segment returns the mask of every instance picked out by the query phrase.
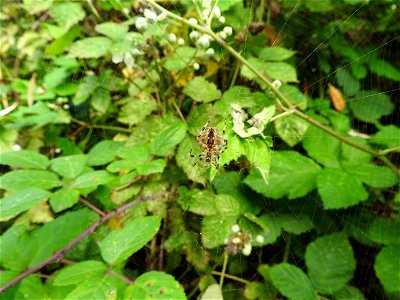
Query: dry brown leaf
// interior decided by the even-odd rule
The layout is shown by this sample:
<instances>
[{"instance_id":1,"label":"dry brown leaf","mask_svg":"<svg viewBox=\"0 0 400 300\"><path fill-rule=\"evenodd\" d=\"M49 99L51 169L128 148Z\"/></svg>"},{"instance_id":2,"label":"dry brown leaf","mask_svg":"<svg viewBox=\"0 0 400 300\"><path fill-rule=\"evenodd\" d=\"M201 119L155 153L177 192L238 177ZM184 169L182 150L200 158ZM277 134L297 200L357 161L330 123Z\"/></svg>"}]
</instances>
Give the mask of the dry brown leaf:
<instances>
[{"instance_id":1,"label":"dry brown leaf","mask_svg":"<svg viewBox=\"0 0 400 300\"><path fill-rule=\"evenodd\" d=\"M342 94L339 89L338 89L329 83L328 82L330 98L334 107L336 111L341 112L343 111L346 105L345 104L344 98Z\"/></svg>"}]
</instances>

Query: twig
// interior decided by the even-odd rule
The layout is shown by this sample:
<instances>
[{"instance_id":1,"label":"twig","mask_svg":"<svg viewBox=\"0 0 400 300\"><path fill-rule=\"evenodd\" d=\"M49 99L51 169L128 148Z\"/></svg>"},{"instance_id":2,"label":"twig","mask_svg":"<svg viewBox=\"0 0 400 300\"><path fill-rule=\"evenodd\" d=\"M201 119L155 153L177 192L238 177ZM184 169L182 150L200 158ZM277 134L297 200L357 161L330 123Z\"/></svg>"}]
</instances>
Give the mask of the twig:
<instances>
[{"instance_id":1,"label":"twig","mask_svg":"<svg viewBox=\"0 0 400 300\"><path fill-rule=\"evenodd\" d=\"M117 131L132 133L130 132L132 131L126 128L112 126L92 124L89 124L85 122L72 117L71 116L71 121L85 127L95 129L101 129Z\"/></svg>"},{"instance_id":2,"label":"twig","mask_svg":"<svg viewBox=\"0 0 400 300\"><path fill-rule=\"evenodd\" d=\"M133 282L134 281L126 277L111 270L110 269L107 273L112 276L117 278L131 285Z\"/></svg>"},{"instance_id":3,"label":"twig","mask_svg":"<svg viewBox=\"0 0 400 300\"><path fill-rule=\"evenodd\" d=\"M223 283L225 275L227 265L229 256L227 252L225 250L224 255L224 259L222 271L220 276L220 280L219 284L221 290L223 286Z\"/></svg>"},{"instance_id":4,"label":"twig","mask_svg":"<svg viewBox=\"0 0 400 300\"><path fill-rule=\"evenodd\" d=\"M81 202L97 213L103 217L106 216L106 213L101 210L86 200L81 197L79 199L80 203Z\"/></svg>"},{"instance_id":5,"label":"twig","mask_svg":"<svg viewBox=\"0 0 400 300\"><path fill-rule=\"evenodd\" d=\"M238 282L240 282L245 284L249 284L251 282L249 281L236 276L228 274L225 273L224 275L223 273L224 277L237 281ZM222 273L217 271L212 271L211 274L215 275L222 276Z\"/></svg>"},{"instance_id":6,"label":"twig","mask_svg":"<svg viewBox=\"0 0 400 300\"><path fill-rule=\"evenodd\" d=\"M151 200L158 198L162 196L161 194L156 194L154 195L148 196L140 198L123 206L122 206L115 210L110 212L89 227L74 239L66 246L60 250L54 253L52 256L35 266L27 269L17 277L10 281L0 288L0 294L26 277L40 270L47 265L53 262L60 262L63 258L66 253L85 237L92 233L101 225L111 218L144 201Z\"/></svg>"}]
</instances>

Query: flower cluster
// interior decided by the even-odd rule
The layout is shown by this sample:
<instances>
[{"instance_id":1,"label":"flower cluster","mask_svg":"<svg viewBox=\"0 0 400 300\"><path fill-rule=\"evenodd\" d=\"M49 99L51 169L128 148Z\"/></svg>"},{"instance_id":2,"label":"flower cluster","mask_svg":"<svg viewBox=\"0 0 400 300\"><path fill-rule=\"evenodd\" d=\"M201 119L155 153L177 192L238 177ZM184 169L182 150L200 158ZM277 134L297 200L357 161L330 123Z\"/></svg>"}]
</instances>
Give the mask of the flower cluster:
<instances>
[{"instance_id":1,"label":"flower cluster","mask_svg":"<svg viewBox=\"0 0 400 300\"><path fill-rule=\"evenodd\" d=\"M250 256L252 249L252 235L246 232L241 232L239 225L236 224L232 226L232 234L229 239L225 241L226 246L225 249L229 254L234 255L241 253L246 256ZM255 239L255 243L262 244L264 241L264 237L261 235L257 235Z\"/></svg>"}]
</instances>

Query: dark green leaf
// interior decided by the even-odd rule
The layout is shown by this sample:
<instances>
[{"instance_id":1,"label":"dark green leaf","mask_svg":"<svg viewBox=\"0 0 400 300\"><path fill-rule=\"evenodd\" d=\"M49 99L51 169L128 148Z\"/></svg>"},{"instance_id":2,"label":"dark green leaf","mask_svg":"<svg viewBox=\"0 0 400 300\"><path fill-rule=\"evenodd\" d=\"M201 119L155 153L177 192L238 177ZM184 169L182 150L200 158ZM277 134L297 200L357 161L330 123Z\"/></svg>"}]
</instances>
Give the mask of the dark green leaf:
<instances>
[{"instance_id":1,"label":"dark green leaf","mask_svg":"<svg viewBox=\"0 0 400 300\"><path fill-rule=\"evenodd\" d=\"M400 222L392 219L386 218L375 218L368 224L367 235L368 238L377 243L387 245L400 245Z\"/></svg>"},{"instance_id":2,"label":"dark green leaf","mask_svg":"<svg viewBox=\"0 0 400 300\"><path fill-rule=\"evenodd\" d=\"M150 147L151 153L160 156L165 155L168 151L172 149L182 141L185 136L187 128L185 125L186 124L179 123L172 125L160 132L154 139Z\"/></svg>"},{"instance_id":3,"label":"dark green leaf","mask_svg":"<svg viewBox=\"0 0 400 300\"><path fill-rule=\"evenodd\" d=\"M293 214L280 213L276 215L275 216L276 221L280 227L284 229L287 232L295 234L301 234L310 231L313 227L314 226L312 221L308 215L294 212Z\"/></svg>"},{"instance_id":4,"label":"dark green leaf","mask_svg":"<svg viewBox=\"0 0 400 300\"><path fill-rule=\"evenodd\" d=\"M372 70L370 71L376 74L376 75L385 77L391 79L391 80L400 81L400 73L399 69L393 66L393 65L386 61L381 59L375 59L369 62L369 68Z\"/></svg>"},{"instance_id":5,"label":"dark green leaf","mask_svg":"<svg viewBox=\"0 0 400 300\"><path fill-rule=\"evenodd\" d=\"M93 107L93 108L102 113L106 113L107 110L111 103L111 97L109 91L101 87L98 87L94 92L90 100Z\"/></svg>"},{"instance_id":6,"label":"dark green leaf","mask_svg":"<svg viewBox=\"0 0 400 300\"><path fill-rule=\"evenodd\" d=\"M253 218L249 219L251 220L262 227L264 230L264 243L262 244L273 244L278 238L281 234L281 229L272 214L265 214L261 216L257 220ZM246 217L248 217L248 214L246 214Z\"/></svg>"},{"instance_id":7,"label":"dark green leaf","mask_svg":"<svg viewBox=\"0 0 400 300\"><path fill-rule=\"evenodd\" d=\"M278 47L266 47L260 52L259 57L261 59L269 61L278 61L285 60L293 56L296 52L297 51L290 50L282 47L276 46Z\"/></svg>"},{"instance_id":8,"label":"dark green leaf","mask_svg":"<svg viewBox=\"0 0 400 300\"><path fill-rule=\"evenodd\" d=\"M344 68L342 68L336 71L336 78L338 83L342 88L345 96L352 96L356 94L360 89L360 84L358 80L354 79L350 73Z\"/></svg>"},{"instance_id":9,"label":"dark green leaf","mask_svg":"<svg viewBox=\"0 0 400 300\"><path fill-rule=\"evenodd\" d=\"M388 246L382 249L377 256L375 262L374 268L377 276L387 292L400 292L400 246L399 245L395 246Z\"/></svg>"},{"instance_id":10,"label":"dark green leaf","mask_svg":"<svg viewBox=\"0 0 400 300\"><path fill-rule=\"evenodd\" d=\"M54 212L59 212L66 209L71 207L78 202L79 198L79 191L73 189L67 188L61 188L51 195L49 200L51 207Z\"/></svg>"},{"instance_id":11,"label":"dark green leaf","mask_svg":"<svg viewBox=\"0 0 400 300\"><path fill-rule=\"evenodd\" d=\"M33 151L27 150L22 150L20 151L14 151L2 153L0 156L0 164L23 168L46 169L49 164L49 161L47 157L39 153Z\"/></svg>"},{"instance_id":12,"label":"dark green leaf","mask_svg":"<svg viewBox=\"0 0 400 300\"><path fill-rule=\"evenodd\" d=\"M87 162L87 156L85 155L79 154L77 155L65 156L54 159L51 162L51 169L59 174L64 177L69 178L74 178L78 176L83 170L85 166L86 160Z\"/></svg>"},{"instance_id":13,"label":"dark green leaf","mask_svg":"<svg viewBox=\"0 0 400 300\"><path fill-rule=\"evenodd\" d=\"M350 169L349 168L349 172L355 175L359 179L363 182L373 187L378 188L385 188L393 186L399 183L399 179L393 171L388 168L380 166L369 164L364 164L354 168Z\"/></svg>"},{"instance_id":14,"label":"dark green leaf","mask_svg":"<svg viewBox=\"0 0 400 300\"><path fill-rule=\"evenodd\" d=\"M237 216L210 215L204 217L201 223L201 236L204 247L209 249L217 247L225 244L225 239L229 237L232 233L232 225L236 224Z\"/></svg>"},{"instance_id":15,"label":"dark green leaf","mask_svg":"<svg viewBox=\"0 0 400 300\"><path fill-rule=\"evenodd\" d=\"M190 97L194 100L198 102L204 102L206 103L221 98L221 92L217 88L215 84L208 81L203 77L199 76L190 81L183 89L183 93Z\"/></svg>"},{"instance_id":16,"label":"dark green leaf","mask_svg":"<svg viewBox=\"0 0 400 300\"><path fill-rule=\"evenodd\" d=\"M363 294L360 290L353 286L346 285L345 287L338 291L334 293L334 299L337 300L365 300L365 298Z\"/></svg>"},{"instance_id":17,"label":"dark green leaf","mask_svg":"<svg viewBox=\"0 0 400 300\"><path fill-rule=\"evenodd\" d=\"M30 275L21 281L17 289L14 300L15 299L45 299L47 298L47 294L45 289L40 278L37 277L33 275Z\"/></svg>"},{"instance_id":18,"label":"dark green leaf","mask_svg":"<svg viewBox=\"0 0 400 300\"><path fill-rule=\"evenodd\" d=\"M51 189L62 185L57 175L51 172L42 170L18 170L16 171L9 172L4 175L0 177L0 187L4 189L11 190L25 189L27 186L46 189Z\"/></svg>"},{"instance_id":19,"label":"dark green leaf","mask_svg":"<svg viewBox=\"0 0 400 300\"><path fill-rule=\"evenodd\" d=\"M50 43L46 49L45 52L46 55L56 56L62 54L66 48L70 46L76 38L80 36L81 32L80 26L76 25L72 27L63 35Z\"/></svg>"}]
</instances>

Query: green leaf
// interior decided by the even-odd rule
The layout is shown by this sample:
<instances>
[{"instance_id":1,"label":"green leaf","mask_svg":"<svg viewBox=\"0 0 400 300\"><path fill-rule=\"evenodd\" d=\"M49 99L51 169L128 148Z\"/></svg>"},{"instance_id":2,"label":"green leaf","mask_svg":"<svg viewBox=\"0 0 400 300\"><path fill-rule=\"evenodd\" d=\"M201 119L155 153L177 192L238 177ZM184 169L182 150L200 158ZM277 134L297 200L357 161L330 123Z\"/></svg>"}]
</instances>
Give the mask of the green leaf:
<instances>
[{"instance_id":1,"label":"green leaf","mask_svg":"<svg viewBox=\"0 0 400 300\"><path fill-rule=\"evenodd\" d=\"M75 181L73 187L78 189L87 188L95 188L99 185L105 184L112 180L114 178L111 174L106 171L102 170L98 170L100 171L94 171L86 173L78 177Z\"/></svg>"},{"instance_id":2,"label":"green leaf","mask_svg":"<svg viewBox=\"0 0 400 300\"><path fill-rule=\"evenodd\" d=\"M222 93L218 90L216 85L206 80L204 77L198 76L189 82L184 88L182 92L186 95L190 97L194 100L198 102L203 102L207 103L221 98Z\"/></svg>"},{"instance_id":3,"label":"green leaf","mask_svg":"<svg viewBox=\"0 0 400 300\"><path fill-rule=\"evenodd\" d=\"M176 49L176 55L166 58L163 65L166 70L170 71L178 71L190 66L194 63L194 59L196 55L197 49L191 47L187 47L183 46Z\"/></svg>"},{"instance_id":4,"label":"green leaf","mask_svg":"<svg viewBox=\"0 0 400 300\"><path fill-rule=\"evenodd\" d=\"M77 284L81 283L83 279L87 280L86 279L93 276L100 275L104 274L108 267L103 263L99 261L89 260L67 266L62 269L57 274L54 280L54 286L61 286L68 285Z\"/></svg>"},{"instance_id":5,"label":"green leaf","mask_svg":"<svg viewBox=\"0 0 400 300\"><path fill-rule=\"evenodd\" d=\"M188 210L196 214L204 216L209 215L213 215L217 214L217 210L215 200L215 194L209 190L195 190L195 191L191 193L190 198L189 206Z\"/></svg>"},{"instance_id":6,"label":"green leaf","mask_svg":"<svg viewBox=\"0 0 400 300\"><path fill-rule=\"evenodd\" d=\"M275 287L285 296L289 298L296 299L317 299L316 294L313 287L311 282L307 275L299 268L290 264L286 263L280 263L282 264L275 265L268 270L271 280Z\"/></svg>"},{"instance_id":7,"label":"green leaf","mask_svg":"<svg viewBox=\"0 0 400 300\"><path fill-rule=\"evenodd\" d=\"M345 287L346 283L352 278L356 267L356 263L351 245L344 233L335 233L318 238L307 246L305 257L308 273L316 290L324 294L331 294Z\"/></svg>"},{"instance_id":8,"label":"green leaf","mask_svg":"<svg viewBox=\"0 0 400 300\"><path fill-rule=\"evenodd\" d=\"M136 167L136 169L139 175L147 175L155 173L162 173L166 165L166 163L165 159L158 159L151 161L152 162L146 164L142 164Z\"/></svg>"},{"instance_id":9,"label":"green leaf","mask_svg":"<svg viewBox=\"0 0 400 300\"><path fill-rule=\"evenodd\" d=\"M77 2L66 2L62 3L57 3L53 4L50 10L51 15L56 22L62 27L67 31L71 26L76 24L80 21L84 19L86 15L84 10L82 8L81 4Z\"/></svg>"},{"instance_id":10,"label":"green leaf","mask_svg":"<svg viewBox=\"0 0 400 300\"><path fill-rule=\"evenodd\" d=\"M229 237L232 233L232 227L237 221L237 216L212 215L204 217L201 223L201 236L204 247L209 249L224 245L225 239Z\"/></svg>"},{"instance_id":11,"label":"green leaf","mask_svg":"<svg viewBox=\"0 0 400 300\"><path fill-rule=\"evenodd\" d=\"M95 276L92 276L86 279L83 278L80 284L76 286L77 287L64 298L66 299L105 299L103 300L117 299L117 291L125 287L126 283L115 277L106 275L104 276L99 275Z\"/></svg>"},{"instance_id":12,"label":"green leaf","mask_svg":"<svg viewBox=\"0 0 400 300\"><path fill-rule=\"evenodd\" d=\"M159 229L161 221L160 217L156 216L149 216L135 219L126 224L122 229L114 231L107 235L101 243L100 246L101 254L104 260L111 264L115 264L123 261L140 249L152 239Z\"/></svg>"},{"instance_id":13,"label":"green leaf","mask_svg":"<svg viewBox=\"0 0 400 300\"><path fill-rule=\"evenodd\" d=\"M297 235L300 234L310 231L314 226L312 221L308 215L300 213L294 212L292 214L286 213L288 214L280 213L275 215L276 222L277 222L279 226L285 230L287 232L292 233Z\"/></svg>"},{"instance_id":14,"label":"green leaf","mask_svg":"<svg viewBox=\"0 0 400 300\"><path fill-rule=\"evenodd\" d=\"M19 285L15 294L15 298L13 299L48 299L47 295L46 290L43 285L41 279L33 275L31 275L23 279Z\"/></svg>"},{"instance_id":15,"label":"green leaf","mask_svg":"<svg viewBox=\"0 0 400 300\"><path fill-rule=\"evenodd\" d=\"M379 76L382 76L395 81L400 81L400 73L399 69L395 67L391 64L384 60L380 59L374 59L368 63L370 69L372 73L374 73Z\"/></svg>"},{"instance_id":16,"label":"green leaf","mask_svg":"<svg viewBox=\"0 0 400 300\"><path fill-rule=\"evenodd\" d=\"M400 292L400 260L398 259L400 256L400 246L399 245L395 246L388 246L382 249L376 257L374 267L376 274L386 291L390 293L395 292Z\"/></svg>"},{"instance_id":17,"label":"green leaf","mask_svg":"<svg viewBox=\"0 0 400 300\"><path fill-rule=\"evenodd\" d=\"M381 126L379 131L371 137L371 142L376 144L383 145L387 146L392 148L397 147L400 145L400 128L394 125L389 125L387 126Z\"/></svg>"},{"instance_id":18,"label":"green leaf","mask_svg":"<svg viewBox=\"0 0 400 300\"><path fill-rule=\"evenodd\" d=\"M272 159L268 185L265 184L260 176L252 171L250 173L243 182L259 193L274 199L279 199L287 195L289 199L293 199L301 197L312 191L316 186L316 179L321 169L314 161L294 151L274 151L272 155Z\"/></svg>"},{"instance_id":19,"label":"green leaf","mask_svg":"<svg viewBox=\"0 0 400 300\"><path fill-rule=\"evenodd\" d=\"M177 123L168 127L159 133L154 139L150 147L151 153L155 155L161 156L165 155L168 151L172 149L182 141L185 137L187 128L185 124L181 123Z\"/></svg>"},{"instance_id":20,"label":"green leaf","mask_svg":"<svg viewBox=\"0 0 400 300\"><path fill-rule=\"evenodd\" d=\"M128 144L118 149L118 150L116 154L118 157L128 160L133 161L137 164L143 164L149 162L151 157L150 153L150 149L148 145L144 144Z\"/></svg>"},{"instance_id":21,"label":"green leaf","mask_svg":"<svg viewBox=\"0 0 400 300\"><path fill-rule=\"evenodd\" d=\"M69 57L86 58L98 58L106 55L108 51L111 46L112 42L110 39L103 37L91 37L87 38L81 39L76 42L72 44L69 50Z\"/></svg>"},{"instance_id":22,"label":"green leaf","mask_svg":"<svg viewBox=\"0 0 400 300\"><path fill-rule=\"evenodd\" d=\"M208 286L201 297L200 300L206 300L210 299L217 300L222 300L224 299L222 294L221 287L216 283L215 283Z\"/></svg>"},{"instance_id":23,"label":"green leaf","mask_svg":"<svg viewBox=\"0 0 400 300\"><path fill-rule=\"evenodd\" d=\"M33 207L37 204L43 201L51 195L48 191L39 188L33 187L27 188L22 188L15 192L10 195L6 196L1 200L0 205L0 219L4 220L16 215L29 209Z\"/></svg>"},{"instance_id":24,"label":"green leaf","mask_svg":"<svg viewBox=\"0 0 400 300\"><path fill-rule=\"evenodd\" d=\"M118 117L118 121L125 124L132 125L138 124L154 111L157 110L157 106L156 102L150 99L144 99L138 98L140 99L131 99L123 105L119 113Z\"/></svg>"},{"instance_id":25,"label":"green leaf","mask_svg":"<svg viewBox=\"0 0 400 300\"><path fill-rule=\"evenodd\" d=\"M61 188L51 195L49 200L51 207L54 212L59 212L71 207L79 201L79 197L80 195L79 191L73 189L67 188Z\"/></svg>"},{"instance_id":26,"label":"green leaf","mask_svg":"<svg viewBox=\"0 0 400 300\"><path fill-rule=\"evenodd\" d=\"M89 209L82 209L76 211L68 212L58 217L53 221L47 223L40 228L34 231L31 235L28 243L23 245L19 245L19 247L26 247L30 249L30 260L29 267L34 266L48 258L55 252L63 248L98 219L98 215Z\"/></svg>"},{"instance_id":27,"label":"green leaf","mask_svg":"<svg viewBox=\"0 0 400 300\"><path fill-rule=\"evenodd\" d=\"M369 224L367 231L367 237L373 241L380 244L389 245L400 245L400 221L395 220L386 218L375 218Z\"/></svg>"},{"instance_id":28,"label":"green leaf","mask_svg":"<svg viewBox=\"0 0 400 300\"><path fill-rule=\"evenodd\" d=\"M392 113L394 109L394 105L391 101L389 96L381 92L375 91L367 91L365 90L357 93L356 98L349 102L351 110L356 118L362 121L368 122L372 123L379 120L383 116L388 115Z\"/></svg>"},{"instance_id":29,"label":"green leaf","mask_svg":"<svg viewBox=\"0 0 400 300\"><path fill-rule=\"evenodd\" d=\"M18 170L16 171L11 171L0 177L0 186L2 189L13 190L23 189L27 187L27 186L46 189L51 189L62 185L57 175L51 172L42 170Z\"/></svg>"},{"instance_id":30,"label":"green leaf","mask_svg":"<svg viewBox=\"0 0 400 300\"><path fill-rule=\"evenodd\" d=\"M342 149L341 162L344 169L349 170L350 174L352 169L369 163L372 157L372 155L356 148L350 145L342 143ZM360 145L364 146L369 147L368 143L365 140L358 137L347 137L347 139Z\"/></svg>"},{"instance_id":31,"label":"green leaf","mask_svg":"<svg viewBox=\"0 0 400 300\"><path fill-rule=\"evenodd\" d=\"M281 229L276 221L274 216L271 214L265 214L261 216L257 220L253 218L250 218L250 220L261 226L264 230L264 235L263 233L264 240L263 244L271 244L275 243L278 238L281 234L282 233ZM249 216L248 214L244 215L248 218Z\"/></svg>"},{"instance_id":32,"label":"green leaf","mask_svg":"<svg viewBox=\"0 0 400 300\"><path fill-rule=\"evenodd\" d=\"M295 115L290 115L290 116L278 119L275 121L275 125L276 131L281 138L291 147L295 146L295 145L301 141L309 126L308 122Z\"/></svg>"},{"instance_id":33,"label":"green leaf","mask_svg":"<svg viewBox=\"0 0 400 300\"><path fill-rule=\"evenodd\" d=\"M321 13L325 13L330 11L334 9L334 7L331 2L331 0L320 1L318 0L306 0L305 2L305 6L312 12Z\"/></svg>"},{"instance_id":34,"label":"green leaf","mask_svg":"<svg viewBox=\"0 0 400 300\"><path fill-rule=\"evenodd\" d=\"M285 60L293 56L296 52L297 51L290 50L283 47L282 47L276 46L278 47L266 47L260 52L259 57L260 59L270 61L280 61Z\"/></svg>"},{"instance_id":35,"label":"green leaf","mask_svg":"<svg viewBox=\"0 0 400 300\"><path fill-rule=\"evenodd\" d=\"M1 235L0 240L0 262L3 267L8 269L22 272L29 263L30 255L29 250L25 246L28 237L27 230L25 225L19 224L9 228ZM3 278L4 271L3 271L0 277L1 282ZM14 277L18 277L16 273Z\"/></svg>"},{"instance_id":36,"label":"green leaf","mask_svg":"<svg viewBox=\"0 0 400 300\"><path fill-rule=\"evenodd\" d=\"M180 284L170 275L163 272L151 271L140 276L135 280L134 284L130 286L125 290L123 298L126 299L182 299L187 299L183 290Z\"/></svg>"},{"instance_id":37,"label":"green leaf","mask_svg":"<svg viewBox=\"0 0 400 300\"><path fill-rule=\"evenodd\" d=\"M51 169L59 174L64 177L69 178L74 178L78 176L83 170L85 166L87 160L87 156L85 155L79 154L77 155L65 156L54 159L51 162Z\"/></svg>"},{"instance_id":38,"label":"green leaf","mask_svg":"<svg viewBox=\"0 0 400 300\"><path fill-rule=\"evenodd\" d=\"M109 140L104 140L94 145L96 146L92 147L87 155L88 157L87 164L91 166L97 166L104 165L114 160L117 150L124 144L121 142L117 142Z\"/></svg>"},{"instance_id":39,"label":"green leaf","mask_svg":"<svg viewBox=\"0 0 400 300\"><path fill-rule=\"evenodd\" d=\"M95 90L98 86L99 84L96 76L92 74L90 74L83 77L83 78L80 82L77 90L73 100L74 104L78 105L86 101Z\"/></svg>"},{"instance_id":40,"label":"green leaf","mask_svg":"<svg viewBox=\"0 0 400 300\"><path fill-rule=\"evenodd\" d=\"M354 168L349 169L349 173L353 174L359 179L366 184L376 188L385 188L393 186L399 183L399 180L396 174L395 174L388 168L380 166L369 164L364 164Z\"/></svg>"},{"instance_id":41,"label":"green leaf","mask_svg":"<svg viewBox=\"0 0 400 300\"><path fill-rule=\"evenodd\" d=\"M336 74L336 78L338 83L343 89L343 93L347 96L352 96L356 94L360 89L360 85L359 81L354 78L345 68L342 68L337 70Z\"/></svg>"},{"instance_id":42,"label":"green leaf","mask_svg":"<svg viewBox=\"0 0 400 300\"><path fill-rule=\"evenodd\" d=\"M99 24L95 25L95 30L100 33L110 38L115 41L121 40L124 38L128 31L128 26L111 22L107 22Z\"/></svg>"},{"instance_id":43,"label":"green leaf","mask_svg":"<svg viewBox=\"0 0 400 300\"><path fill-rule=\"evenodd\" d=\"M353 286L346 285L346 286L333 294L335 300L365 300L365 298L362 292L357 288Z\"/></svg>"},{"instance_id":44,"label":"green leaf","mask_svg":"<svg viewBox=\"0 0 400 300\"><path fill-rule=\"evenodd\" d=\"M328 168L324 168L317 178L317 183L318 191L322 199L325 209L338 209L353 206L368 199L368 194L361 182L351 175L341 170Z\"/></svg>"},{"instance_id":45,"label":"green leaf","mask_svg":"<svg viewBox=\"0 0 400 300\"><path fill-rule=\"evenodd\" d=\"M265 66L265 72L273 79L279 80L283 82L298 82L296 73L296 69L291 65L287 63L283 62L273 62L271 63L266 63Z\"/></svg>"},{"instance_id":46,"label":"green leaf","mask_svg":"<svg viewBox=\"0 0 400 300\"><path fill-rule=\"evenodd\" d=\"M70 46L76 38L80 36L81 32L81 28L77 25L75 25L69 29L65 34L59 37L50 43L47 47L45 51L46 56L47 55L56 56L62 54L66 48Z\"/></svg>"},{"instance_id":47,"label":"green leaf","mask_svg":"<svg viewBox=\"0 0 400 300\"><path fill-rule=\"evenodd\" d=\"M29 150L21 150L19 151L3 152L0 156L0 164L23 168L46 169L49 164L49 161L47 157L39 153Z\"/></svg>"},{"instance_id":48,"label":"green leaf","mask_svg":"<svg viewBox=\"0 0 400 300\"><path fill-rule=\"evenodd\" d=\"M104 114L107 110L111 103L111 97L110 92L102 87L98 87L94 92L90 100L92 105L94 109Z\"/></svg>"}]
</instances>

